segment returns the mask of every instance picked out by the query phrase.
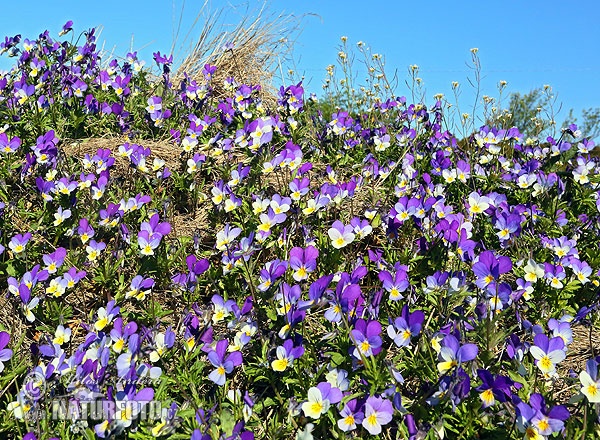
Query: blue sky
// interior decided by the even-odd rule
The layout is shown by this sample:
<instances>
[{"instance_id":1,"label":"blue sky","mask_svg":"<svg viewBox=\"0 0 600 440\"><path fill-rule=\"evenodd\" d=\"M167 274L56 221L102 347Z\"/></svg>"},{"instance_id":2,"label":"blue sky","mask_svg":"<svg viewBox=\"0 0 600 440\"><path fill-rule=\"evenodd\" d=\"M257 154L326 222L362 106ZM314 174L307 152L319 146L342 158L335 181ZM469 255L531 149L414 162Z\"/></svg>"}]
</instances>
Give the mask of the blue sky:
<instances>
[{"instance_id":1,"label":"blue sky","mask_svg":"<svg viewBox=\"0 0 600 440\"><path fill-rule=\"evenodd\" d=\"M419 75L423 79L428 102L432 102L434 93L443 93L451 97L451 81L458 81L462 86L461 105L471 106L472 91L466 80L471 74L466 64L470 59L470 48L477 47L482 66L482 93L497 97L496 85L501 79L508 82L507 91L523 93L546 84L551 85L563 107L557 118L561 122L572 107L578 115L582 108L600 107L600 27L596 24L600 16L600 3L590 0L571 2L553 0L501 1L443 1L431 0L425 3L401 0L369 1L347 0L343 2L324 0L268 0L266 9L273 14L294 14L300 21L301 30L294 47L296 71L305 75L306 90L319 94L327 65L335 62L341 35L347 36L350 46L362 40L375 52L385 56L388 74L397 69L401 84L397 94L408 96L409 92L403 84L408 77L408 66L416 63L420 68ZM180 39L188 31L203 3L199 0L107 0L96 2L77 0L33 1L27 3L27 14L20 2L5 2L0 19L0 36L19 34L33 39L46 28L55 36L64 22L70 19L74 21L76 32L102 25L99 44L123 57L132 46L151 65L153 51L169 52L183 6ZM208 3L212 11L225 6L230 12L223 16L225 24L233 24L247 8L255 10L259 2L220 1L212 0ZM11 62L3 56L0 60L0 69L7 69Z\"/></svg>"}]
</instances>

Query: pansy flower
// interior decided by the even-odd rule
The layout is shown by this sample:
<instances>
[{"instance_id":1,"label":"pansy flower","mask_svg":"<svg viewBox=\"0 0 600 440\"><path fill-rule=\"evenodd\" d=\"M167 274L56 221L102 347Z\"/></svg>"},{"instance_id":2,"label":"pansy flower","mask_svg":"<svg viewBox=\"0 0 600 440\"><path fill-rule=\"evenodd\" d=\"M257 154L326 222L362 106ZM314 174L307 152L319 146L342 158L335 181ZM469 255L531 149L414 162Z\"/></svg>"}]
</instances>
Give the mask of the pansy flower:
<instances>
[{"instance_id":1,"label":"pansy flower","mask_svg":"<svg viewBox=\"0 0 600 440\"><path fill-rule=\"evenodd\" d=\"M43 261L46 265L44 270L47 270L50 275L56 273L57 269L61 267L66 257L67 251L64 247L59 247L53 253L49 254L43 256Z\"/></svg>"},{"instance_id":2,"label":"pansy flower","mask_svg":"<svg viewBox=\"0 0 600 440\"><path fill-rule=\"evenodd\" d=\"M29 232L28 232L24 234L18 234L12 237L9 243L9 247L15 254L19 254L25 251L26 246L33 235Z\"/></svg>"},{"instance_id":3,"label":"pansy flower","mask_svg":"<svg viewBox=\"0 0 600 440\"><path fill-rule=\"evenodd\" d=\"M307 279L309 274L313 272L316 268L316 262L320 252L313 246L309 246L304 249L297 247L292 248L290 252L289 264L290 268L294 270L293 276L294 280L299 281Z\"/></svg>"},{"instance_id":4,"label":"pansy flower","mask_svg":"<svg viewBox=\"0 0 600 440\"><path fill-rule=\"evenodd\" d=\"M106 308L102 307L98 309L96 322L94 324L95 330L99 331L103 330L120 312L120 307L116 306L114 299L107 304Z\"/></svg>"},{"instance_id":5,"label":"pansy flower","mask_svg":"<svg viewBox=\"0 0 600 440\"><path fill-rule=\"evenodd\" d=\"M405 269L402 267L395 272L393 276L386 270L379 272L378 277L382 283L384 288L389 294L389 301L397 301L404 298L402 294L404 292L408 289L410 285L408 279L408 275Z\"/></svg>"},{"instance_id":6,"label":"pansy flower","mask_svg":"<svg viewBox=\"0 0 600 440\"><path fill-rule=\"evenodd\" d=\"M340 220L336 220L328 231L328 235L332 241L332 246L337 249L341 249L354 241L355 235L353 231L354 228L350 225L344 225Z\"/></svg>"},{"instance_id":7,"label":"pansy flower","mask_svg":"<svg viewBox=\"0 0 600 440\"><path fill-rule=\"evenodd\" d=\"M534 283L539 279L544 278L545 270L543 265L536 263L533 259L529 259L523 269L525 272L524 279L529 282Z\"/></svg>"},{"instance_id":8,"label":"pansy flower","mask_svg":"<svg viewBox=\"0 0 600 440\"><path fill-rule=\"evenodd\" d=\"M353 353L353 356L358 359L362 359L362 356L367 357L377 355L381 350L382 341L381 338L381 324L377 321L370 321L368 322L362 319L358 319L355 324L354 328L351 332L352 339L355 346Z\"/></svg>"},{"instance_id":9,"label":"pansy flower","mask_svg":"<svg viewBox=\"0 0 600 440\"><path fill-rule=\"evenodd\" d=\"M391 401L381 397L370 396L365 402L364 411L364 417L362 421L362 426L372 435L379 435L382 431L382 426L391 422L393 417L394 410Z\"/></svg>"},{"instance_id":10,"label":"pansy flower","mask_svg":"<svg viewBox=\"0 0 600 440\"><path fill-rule=\"evenodd\" d=\"M276 359L271 362L271 366L274 371L284 371L292 364L295 359L299 358L303 355L305 350L302 345L294 346L294 341L291 339L287 339L282 345L277 347L276 352Z\"/></svg>"},{"instance_id":11,"label":"pansy flower","mask_svg":"<svg viewBox=\"0 0 600 440\"><path fill-rule=\"evenodd\" d=\"M522 432L524 432L527 439L542 440L555 433L562 431L564 427L564 423L570 416L569 412L563 405L558 405L548 409L545 404L544 399L540 394L535 393L530 396L529 404L522 401L516 404L517 416L516 421L518 429Z\"/></svg>"},{"instance_id":12,"label":"pansy flower","mask_svg":"<svg viewBox=\"0 0 600 440\"><path fill-rule=\"evenodd\" d=\"M409 346L411 342L411 339L417 337L421 330L424 320L424 314L420 309L413 312L409 312L408 305L403 305L401 316L396 318L393 323L387 327L387 334L394 342L398 347Z\"/></svg>"},{"instance_id":13,"label":"pansy flower","mask_svg":"<svg viewBox=\"0 0 600 440\"><path fill-rule=\"evenodd\" d=\"M442 345L439 354L438 370L442 375L461 365L463 363L475 359L478 353L478 349L476 345L471 343L468 343L461 346L457 338L449 333L442 341Z\"/></svg>"},{"instance_id":14,"label":"pansy flower","mask_svg":"<svg viewBox=\"0 0 600 440\"><path fill-rule=\"evenodd\" d=\"M221 295L216 294L212 296L211 301L214 307L214 311L212 317L213 324L216 324L222 321L233 312L233 309L235 305L235 301L231 300L225 301Z\"/></svg>"},{"instance_id":15,"label":"pansy flower","mask_svg":"<svg viewBox=\"0 0 600 440\"><path fill-rule=\"evenodd\" d=\"M329 410L331 404L336 404L342 400L342 394L340 390L331 386L331 384L327 382L321 382L315 387L311 387L308 391L307 401L302 404L302 410L306 416L314 419L318 419Z\"/></svg>"},{"instance_id":16,"label":"pansy flower","mask_svg":"<svg viewBox=\"0 0 600 440\"><path fill-rule=\"evenodd\" d=\"M232 227L228 224L226 224L223 230L219 231L216 236L216 248L221 251L225 251L232 242L239 236L242 231L239 227Z\"/></svg>"},{"instance_id":17,"label":"pansy flower","mask_svg":"<svg viewBox=\"0 0 600 440\"><path fill-rule=\"evenodd\" d=\"M91 240L89 244L86 247L86 251L88 255L88 259L91 263L92 262L96 261L99 256L104 249L106 248L106 244L103 242L96 242L95 240Z\"/></svg>"},{"instance_id":18,"label":"pansy flower","mask_svg":"<svg viewBox=\"0 0 600 440\"><path fill-rule=\"evenodd\" d=\"M598 376L598 363L595 359L591 359L586 362L586 369L580 372L579 377L582 388L581 386L580 392L592 403L600 403L600 379Z\"/></svg>"},{"instance_id":19,"label":"pansy flower","mask_svg":"<svg viewBox=\"0 0 600 440\"><path fill-rule=\"evenodd\" d=\"M341 418L337 422L338 427L343 431L346 432L354 430L361 424L364 418L364 413L361 406L360 407L357 399L352 399L346 403L340 413Z\"/></svg>"},{"instance_id":20,"label":"pansy flower","mask_svg":"<svg viewBox=\"0 0 600 440\"><path fill-rule=\"evenodd\" d=\"M543 333L538 333L534 338L534 344L530 348L530 353L534 358L538 367L543 374L550 377L556 373L556 365L566 358L566 354L564 348L565 346L563 338L559 337L554 337L550 339Z\"/></svg>"},{"instance_id":21,"label":"pansy flower","mask_svg":"<svg viewBox=\"0 0 600 440\"><path fill-rule=\"evenodd\" d=\"M54 337L52 341L53 344L56 344L61 345L65 343L69 342L72 332L71 328L67 327L66 328L62 325L58 325L56 329Z\"/></svg>"},{"instance_id":22,"label":"pansy flower","mask_svg":"<svg viewBox=\"0 0 600 440\"><path fill-rule=\"evenodd\" d=\"M512 396L511 387L515 384L512 380L505 376L499 375L495 377L488 370L482 369L478 369L477 374L482 383L480 386L475 389L479 394L479 396L482 401L482 407L487 408L494 405L496 401L505 402Z\"/></svg>"},{"instance_id":23,"label":"pansy flower","mask_svg":"<svg viewBox=\"0 0 600 440\"><path fill-rule=\"evenodd\" d=\"M174 346L175 340L175 333L169 328L163 333L159 333L154 336L154 349L150 353L149 358L151 362L156 363L162 357L166 350Z\"/></svg>"},{"instance_id":24,"label":"pansy flower","mask_svg":"<svg viewBox=\"0 0 600 440\"><path fill-rule=\"evenodd\" d=\"M3 362L7 362L13 355L13 350L5 348L7 346L10 339L10 335L6 332L2 331L0 333L0 374L4 370L4 366Z\"/></svg>"},{"instance_id":25,"label":"pansy flower","mask_svg":"<svg viewBox=\"0 0 600 440\"><path fill-rule=\"evenodd\" d=\"M129 298L133 297L139 301L143 301L145 299L146 295L150 293L152 288L155 284L153 278L145 278L140 275L136 275L133 279L130 285L130 289L125 293L125 298Z\"/></svg>"},{"instance_id":26,"label":"pansy flower","mask_svg":"<svg viewBox=\"0 0 600 440\"><path fill-rule=\"evenodd\" d=\"M481 196L478 192L473 192L469 195L468 199L469 213L473 216L480 214L487 210L489 208L491 200L485 196Z\"/></svg>"},{"instance_id":27,"label":"pansy flower","mask_svg":"<svg viewBox=\"0 0 600 440\"><path fill-rule=\"evenodd\" d=\"M242 363L242 352L236 351L226 355L227 351L228 341L225 339L217 342L215 349L208 352L208 359L215 368L208 376L214 383L221 386L225 384L226 378L226 374L230 374L234 368Z\"/></svg>"},{"instance_id":28,"label":"pansy flower","mask_svg":"<svg viewBox=\"0 0 600 440\"><path fill-rule=\"evenodd\" d=\"M491 289L489 285L494 285L501 275L508 272L512 269L512 263L509 257L503 256L496 257L492 251L484 251L479 256L477 261L473 265L473 271L477 277L476 284L480 289Z\"/></svg>"}]
</instances>

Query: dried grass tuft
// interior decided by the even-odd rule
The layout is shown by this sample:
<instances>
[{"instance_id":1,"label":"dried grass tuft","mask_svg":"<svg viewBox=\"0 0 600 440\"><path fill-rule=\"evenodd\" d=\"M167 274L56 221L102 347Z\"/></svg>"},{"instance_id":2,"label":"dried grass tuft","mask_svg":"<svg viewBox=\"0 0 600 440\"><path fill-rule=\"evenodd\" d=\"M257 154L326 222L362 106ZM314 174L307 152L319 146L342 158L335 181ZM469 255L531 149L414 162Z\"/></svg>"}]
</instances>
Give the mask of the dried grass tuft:
<instances>
[{"instance_id":1,"label":"dried grass tuft","mask_svg":"<svg viewBox=\"0 0 600 440\"><path fill-rule=\"evenodd\" d=\"M217 70L211 81L214 93L218 98L227 95L224 85L225 78L232 77L239 83L261 85L261 97L266 106L271 107L276 106L276 90L272 83L273 79L282 68L282 64L290 59L291 50L299 29L300 18L292 15L268 15L264 4L254 16L247 6L240 14L241 20L231 30L227 30L228 24L224 23L224 8L211 13L208 6L209 2L205 1L192 26L185 37L184 44L192 32L199 24L202 28L198 39L184 51L186 55L180 63L175 57L175 63L178 67L173 76L173 83L177 84L184 79L184 73L199 82L203 81L202 69L206 63L217 66ZM233 7L233 12L237 13L239 8ZM231 45L232 49L225 49L226 45Z\"/></svg>"}]
</instances>

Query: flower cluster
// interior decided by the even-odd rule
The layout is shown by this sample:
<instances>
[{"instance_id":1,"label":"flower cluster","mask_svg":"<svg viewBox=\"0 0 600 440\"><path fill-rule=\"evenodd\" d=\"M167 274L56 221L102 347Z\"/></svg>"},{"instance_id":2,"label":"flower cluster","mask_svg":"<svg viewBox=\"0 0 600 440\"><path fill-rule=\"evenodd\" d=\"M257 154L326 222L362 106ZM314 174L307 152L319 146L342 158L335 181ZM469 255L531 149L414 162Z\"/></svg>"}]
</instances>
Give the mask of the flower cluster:
<instances>
[{"instance_id":1,"label":"flower cluster","mask_svg":"<svg viewBox=\"0 0 600 440\"><path fill-rule=\"evenodd\" d=\"M440 100L430 107L398 97L378 102L364 114L338 108L333 111L306 96L303 83L281 87L275 100L264 100L260 84L240 84L231 76L222 84L212 84L219 67L207 64L194 75L171 76L172 56L154 53L159 75L152 76L133 52L123 60L101 60L92 30L85 32L79 46L42 34L36 39L6 38L0 50L17 58L15 68L0 75L0 117L7 123L0 133L0 178L4 184L0 206L0 273L5 274L5 313L0 316L0 384L8 401L6 426L14 432L39 429L24 436L54 435L188 437L192 439L310 438L396 436L409 439L452 435L539 439L590 435L597 430L600 396L599 358L586 352L585 367L574 355L596 329L599 303L600 168L592 139L581 139L576 125L544 141L525 137L517 127L483 126L462 140L444 128L447 115ZM36 423L60 397L69 402L65 420ZM116 145L82 139L107 132L127 135ZM153 420L147 415L157 402L165 407ZM100 405L100 415L83 412L91 403ZM73 32L69 21L60 34Z\"/></svg>"}]
</instances>

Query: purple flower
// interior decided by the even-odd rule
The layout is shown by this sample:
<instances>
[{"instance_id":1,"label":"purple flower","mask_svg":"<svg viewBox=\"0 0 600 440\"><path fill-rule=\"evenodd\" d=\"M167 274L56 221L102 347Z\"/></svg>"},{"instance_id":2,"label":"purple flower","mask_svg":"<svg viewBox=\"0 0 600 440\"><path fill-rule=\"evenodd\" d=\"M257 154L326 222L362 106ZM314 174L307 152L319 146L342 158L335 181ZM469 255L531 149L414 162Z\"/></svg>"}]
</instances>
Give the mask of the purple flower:
<instances>
[{"instance_id":1,"label":"purple flower","mask_svg":"<svg viewBox=\"0 0 600 440\"><path fill-rule=\"evenodd\" d=\"M505 376L497 375L495 378L488 370L478 369L477 374L482 383L480 386L476 388L482 401L483 408L487 408L495 404L496 401L505 402L513 395L510 389L514 384L512 380Z\"/></svg>"},{"instance_id":2,"label":"purple flower","mask_svg":"<svg viewBox=\"0 0 600 440\"><path fill-rule=\"evenodd\" d=\"M355 328L351 332L352 339L354 343L355 347L352 355L358 359L362 359L362 356L368 357L373 355L377 355L381 350L382 341L380 336L382 329L381 324L377 321L370 321L368 322L362 319L358 319L355 324Z\"/></svg>"},{"instance_id":3,"label":"purple flower","mask_svg":"<svg viewBox=\"0 0 600 440\"><path fill-rule=\"evenodd\" d=\"M511 214L507 213L501 213L497 220L496 219L495 227L499 232L496 234L499 238L502 243L509 240L520 233L521 227L521 215L514 213Z\"/></svg>"},{"instance_id":4,"label":"purple flower","mask_svg":"<svg viewBox=\"0 0 600 440\"><path fill-rule=\"evenodd\" d=\"M477 278L476 284L481 290L486 288L493 290L494 283L499 279L500 275L509 272L512 268L512 263L509 257L503 256L496 257L492 251L484 251L479 256L478 260L473 266L473 271ZM487 287L491 285L493 287Z\"/></svg>"},{"instance_id":5,"label":"purple flower","mask_svg":"<svg viewBox=\"0 0 600 440\"><path fill-rule=\"evenodd\" d=\"M478 349L476 345L471 343L465 344L461 346L455 336L450 334L444 337L439 355L438 371L442 374L444 374L461 365L461 363L475 359L478 353Z\"/></svg>"},{"instance_id":6,"label":"purple flower","mask_svg":"<svg viewBox=\"0 0 600 440\"><path fill-rule=\"evenodd\" d=\"M67 288L72 288L88 274L84 271L78 271L76 267L71 267L68 271L63 274L63 277L66 283Z\"/></svg>"},{"instance_id":7,"label":"purple flower","mask_svg":"<svg viewBox=\"0 0 600 440\"><path fill-rule=\"evenodd\" d=\"M0 153L8 154L13 153L17 151L21 144L21 139L18 137L13 137L9 140L6 133L0 133Z\"/></svg>"},{"instance_id":8,"label":"purple flower","mask_svg":"<svg viewBox=\"0 0 600 440\"><path fill-rule=\"evenodd\" d=\"M552 375L556 372L555 368L558 363L565 359L566 355L564 348L565 346L563 338L559 337L554 337L550 340L544 333L539 333L534 338L534 345L530 347L530 353L536 359L536 364L544 375Z\"/></svg>"},{"instance_id":9,"label":"purple flower","mask_svg":"<svg viewBox=\"0 0 600 440\"><path fill-rule=\"evenodd\" d=\"M343 417L336 422L338 426L343 432L351 431L357 428L357 424L361 424L364 418L364 413L361 407L359 407L357 399L352 399L345 404L344 408L340 412L340 416Z\"/></svg>"},{"instance_id":10,"label":"purple flower","mask_svg":"<svg viewBox=\"0 0 600 440\"><path fill-rule=\"evenodd\" d=\"M296 178L290 182L289 187L291 192L290 196L292 200L297 201L296 202L300 200L302 196L306 195L309 191L310 181L308 177L303 177L302 179Z\"/></svg>"},{"instance_id":11,"label":"purple flower","mask_svg":"<svg viewBox=\"0 0 600 440\"><path fill-rule=\"evenodd\" d=\"M106 171L101 173L95 185L91 185L90 191L91 191L93 201L94 200L100 200L103 196L108 183L108 171Z\"/></svg>"},{"instance_id":12,"label":"purple flower","mask_svg":"<svg viewBox=\"0 0 600 440\"><path fill-rule=\"evenodd\" d=\"M110 336L113 343L112 348L115 352L120 353L125 346L129 337L137 332L137 324L134 322L130 322L123 326L123 320L120 316L114 320L113 324L113 328L110 332Z\"/></svg>"},{"instance_id":13,"label":"purple flower","mask_svg":"<svg viewBox=\"0 0 600 440\"><path fill-rule=\"evenodd\" d=\"M0 374L4 370L4 366L3 362L7 362L13 355L13 350L5 348L7 346L10 339L10 335L6 332L2 331L0 334Z\"/></svg>"},{"instance_id":14,"label":"purple flower","mask_svg":"<svg viewBox=\"0 0 600 440\"><path fill-rule=\"evenodd\" d=\"M73 22L72 20L68 20L62 27L61 31L57 34L60 36L63 36L72 31L73 27Z\"/></svg>"},{"instance_id":15,"label":"purple flower","mask_svg":"<svg viewBox=\"0 0 600 440\"><path fill-rule=\"evenodd\" d=\"M569 411L563 405L558 405L548 410L546 406L543 397L539 394L535 393L530 396L529 405L521 401L516 406L516 410L517 416L516 420L519 430L526 433L526 438L536 439L546 437L563 430L565 421L570 417Z\"/></svg>"},{"instance_id":16,"label":"purple flower","mask_svg":"<svg viewBox=\"0 0 600 440\"><path fill-rule=\"evenodd\" d=\"M46 266L45 269L50 274L56 273L57 269L61 267L66 257L67 252L65 248L59 247L56 251L50 254L43 256L43 260Z\"/></svg>"},{"instance_id":17,"label":"purple flower","mask_svg":"<svg viewBox=\"0 0 600 440\"><path fill-rule=\"evenodd\" d=\"M9 243L9 247L15 254L19 254L25 251L25 247L33 235L29 232L23 234L18 234L12 237Z\"/></svg>"},{"instance_id":18,"label":"purple flower","mask_svg":"<svg viewBox=\"0 0 600 440\"><path fill-rule=\"evenodd\" d=\"M162 238L162 234L156 233L150 234L147 230L143 230L138 233L138 244L140 249L140 253L145 256L154 255L154 251L160 244Z\"/></svg>"},{"instance_id":19,"label":"purple flower","mask_svg":"<svg viewBox=\"0 0 600 440\"><path fill-rule=\"evenodd\" d=\"M226 356L228 341L226 340L221 340L217 342L215 349L210 351L208 354L208 359L215 368L208 376L215 384L222 386L225 385L226 375L232 372L234 368L242 363L242 355L240 351L235 351Z\"/></svg>"},{"instance_id":20,"label":"purple flower","mask_svg":"<svg viewBox=\"0 0 600 440\"><path fill-rule=\"evenodd\" d=\"M555 265L548 263L544 263L545 272L544 277L549 285L557 289L561 289L563 286L562 280L565 279L566 275L565 271L562 265Z\"/></svg>"},{"instance_id":21,"label":"purple flower","mask_svg":"<svg viewBox=\"0 0 600 440\"><path fill-rule=\"evenodd\" d=\"M383 271L379 272L378 277L383 284L384 289L389 293L389 300L393 301L397 301L403 298L402 292L406 291L410 285L408 279L408 275L406 271L402 266L395 273L393 277L388 271Z\"/></svg>"},{"instance_id":22,"label":"purple flower","mask_svg":"<svg viewBox=\"0 0 600 440\"><path fill-rule=\"evenodd\" d=\"M313 272L316 268L316 261L319 255L319 251L313 246L309 246L305 249L298 247L294 247L290 252L289 264L290 268L294 270L293 277L295 281L301 281L308 278L308 274Z\"/></svg>"},{"instance_id":23,"label":"purple flower","mask_svg":"<svg viewBox=\"0 0 600 440\"><path fill-rule=\"evenodd\" d=\"M261 117L251 122L248 126L246 131L250 134L251 141L248 145L251 151L255 151L261 146L271 141L273 137L273 122L271 117Z\"/></svg>"},{"instance_id":24,"label":"purple flower","mask_svg":"<svg viewBox=\"0 0 600 440\"><path fill-rule=\"evenodd\" d=\"M140 231L146 231L150 234L160 234L161 238L167 235L171 232L171 227L170 223L166 222L160 222L159 214L155 214L150 218L149 222L142 222L140 226Z\"/></svg>"},{"instance_id":25,"label":"purple flower","mask_svg":"<svg viewBox=\"0 0 600 440\"><path fill-rule=\"evenodd\" d=\"M401 316L395 319L393 325L389 325L387 328L387 333L389 337L393 339L395 344L399 347L410 345L411 339L415 337L420 333L424 318L424 314L421 310L417 310L411 313L409 313L408 305L403 305Z\"/></svg>"},{"instance_id":26,"label":"purple flower","mask_svg":"<svg viewBox=\"0 0 600 440\"><path fill-rule=\"evenodd\" d=\"M292 364L294 360L302 356L305 350L303 346L301 345L294 347L294 341L291 339L287 339L282 345L277 347L276 351L276 355L277 359L272 361L271 366L274 371L282 371L286 370L288 366Z\"/></svg>"},{"instance_id":27,"label":"purple flower","mask_svg":"<svg viewBox=\"0 0 600 440\"><path fill-rule=\"evenodd\" d=\"M392 421L394 409L391 402L388 400L381 397L377 397L371 396L366 400L362 425L371 435L377 435L381 433L382 429L382 425L385 425Z\"/></svg>"},{"instance_id":28,"label":"purple flower","mask_svg":"<svg viewBox=\"0 0 600 440\"><path fill-rule=\"evenodd\" d=\"M361 290L359 285L354 283L350 282L348 274L344 273L341 278L336 287L335 297L329 301L330 306L326 311L324 315L326 319L332 322L340 322L343 313L347 313L353 309L357 308L361 300Z\"/></svg>"},{"instance_id":29,"label":"purple flower","mask_svg":"<svg viewBox=\"0 0 600 440\"><path fill-rule=\"evenodd\" d=\"M147 102L148 106L146 107L146 111L150 114L156 113L162 109L162 98L158 96L153 96L149 98L148 98Z\"/></svg>"},{"instance_id":30,"label":"purple flower","mask_svg":"<svg viewBox=\"0 0 600 440\"><path fill-rule=\"evenodd\" d=\"M82 241L83 244L87 243L87 241L95 235L95 231L89 223L89 222L86 218L82 218L79 222L79 225L77 229L77 233L80 237Z\"/></svg>"},{"instance_id":31,"label":"purple flower","mask_svg":"<svg viewBox=\"0 0 600 440\"><path fill-rule=\"evenodd\" d=\"M573 332L571 328L571 322L564 320L559 321L553 318L548 321L548 327L553 333L553 337L560 337L564 340L565 347L573 342Z\"/></svg>"},{"instance_id":32,"label":"purple flower","mask_svg":"<svg viewBox=\"0 0 600 440\"><path fill-rule=\"evenodd\" d=\"M242 231L241 228L237 227L232 228L228 223L224 225L224 229L218 232L216 236L216 246L218 250L223 251L227 250L228 246L239 236Z\"/></svg>"},{"instance_id":33,"label":"purple flower","mask_svg":"<svg viewBox=\"0 0 600 440\"><path fill-rule=\"evenodd\" d=\"M210 267L210 262L206 259L199 259L193 255L189 255L186 259L186 264L191 276L198 277L204 273Z\"/></svg>"},{"instance_id":34,"label":"purple flower","mask_svg":"<svg viewBox=\"0 0 600 440\"><path fill-rule=\"evenodd\" d=\"M143 301L148 293L150 292L155 283L152 278L144 278L140 275L136 275L133 279L130 286L130 290L125 294L125 298L129 298L134 297L139 301Z\"/></svg>"},{"instance_id":35,"label":"purple flower","mask_svg":"<svg viewBox=\"0 0 600 440\"><path fill-rule=\"evenodd\" d=\"M136 419L146 404L148 404L154 398L154 390L151 388L144 388L136 392L135 384L128 385L123 391L117 391L115 397L115 405L116 411L114 416L115 420L115 424L118 431L119 431L130 426L135 418Z\"/></svg>"}]
</instances>

